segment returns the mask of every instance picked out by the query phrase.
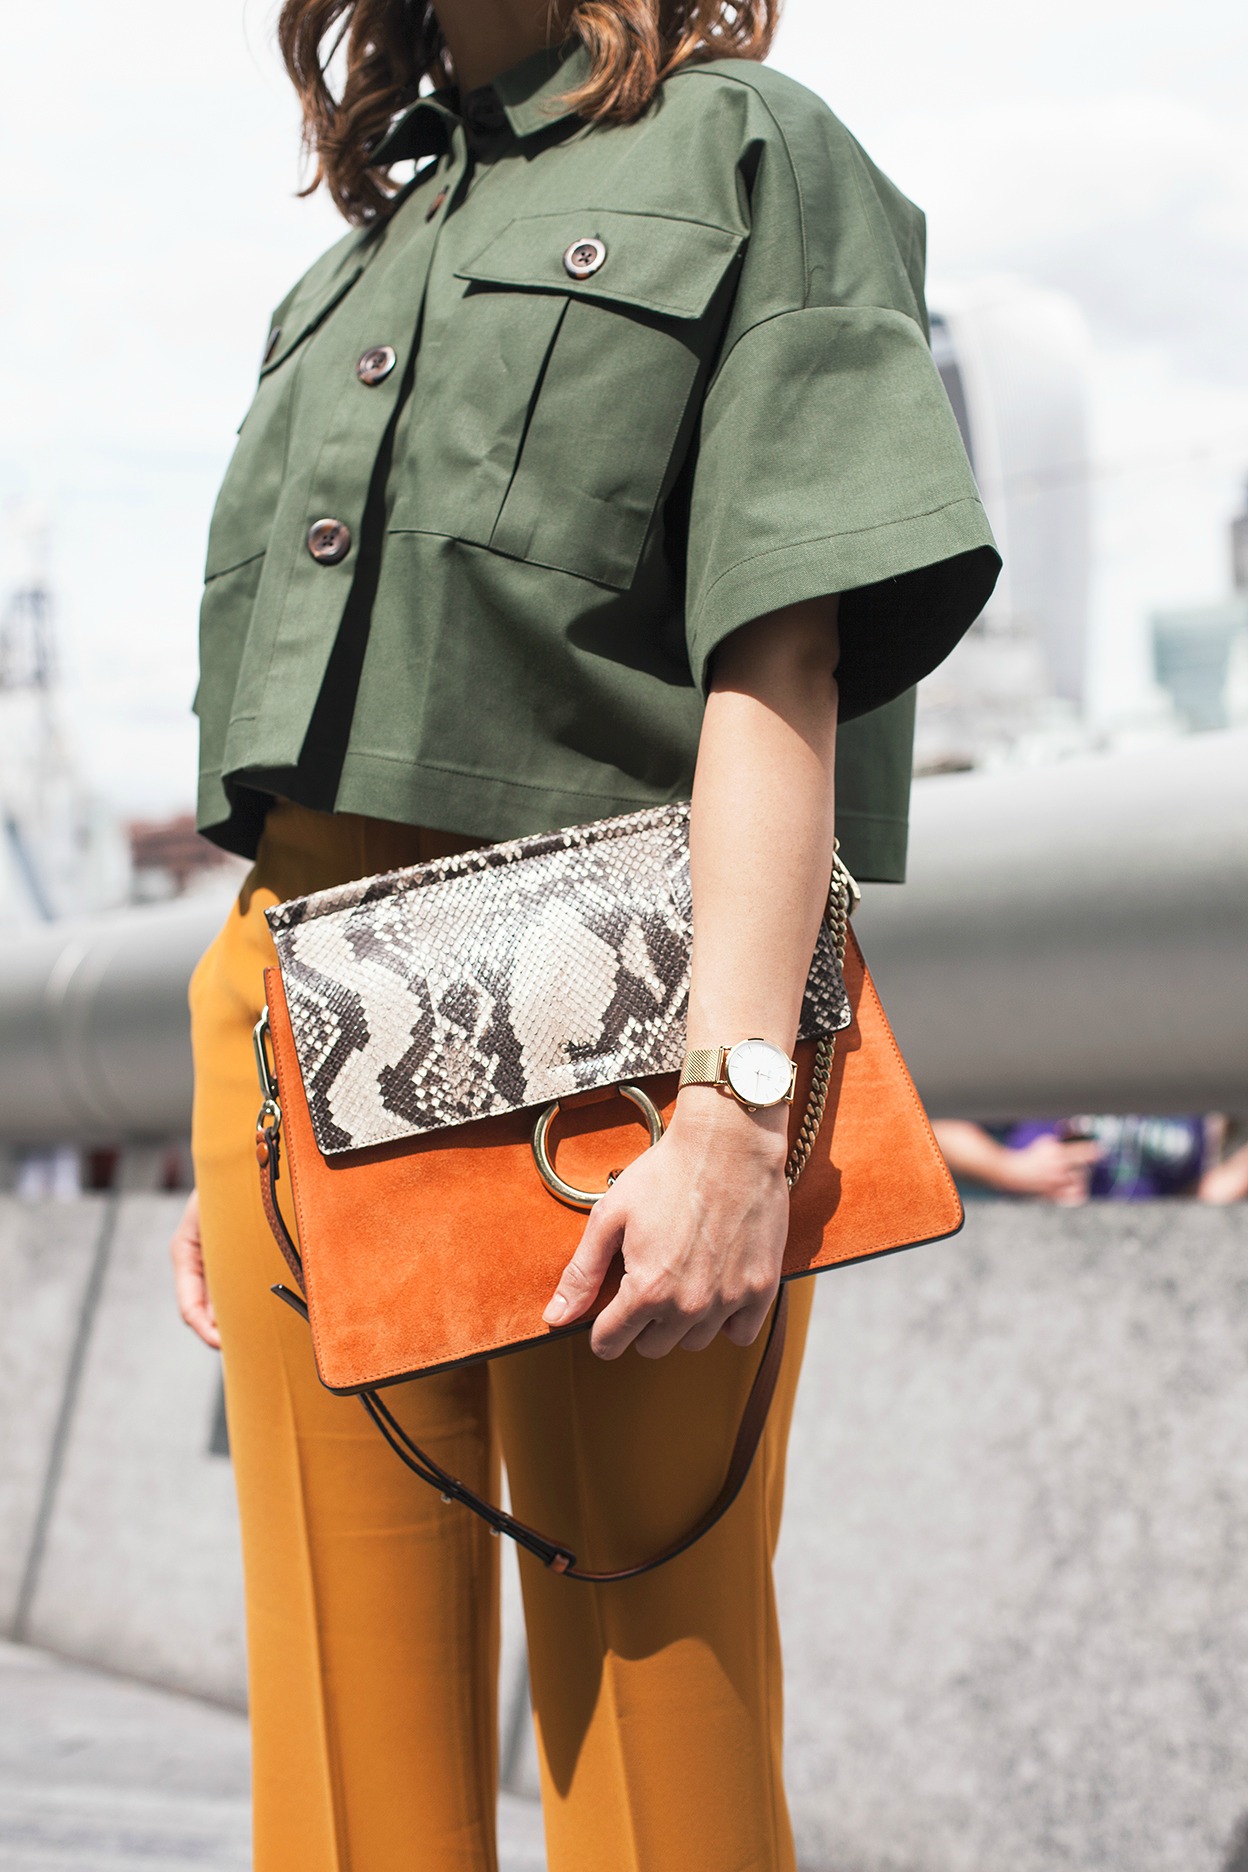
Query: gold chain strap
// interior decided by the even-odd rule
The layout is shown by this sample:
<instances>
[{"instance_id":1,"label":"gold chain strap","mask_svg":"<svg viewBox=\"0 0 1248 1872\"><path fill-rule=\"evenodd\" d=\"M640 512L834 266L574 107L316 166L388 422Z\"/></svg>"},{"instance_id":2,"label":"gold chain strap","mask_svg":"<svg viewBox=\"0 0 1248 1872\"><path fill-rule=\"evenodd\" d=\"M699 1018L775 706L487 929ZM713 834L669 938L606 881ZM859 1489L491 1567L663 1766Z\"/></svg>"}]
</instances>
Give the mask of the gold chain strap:
<instances>
[{"instance_id":1,"label":"gold chain strap","mask_svg":"<svg viewBox=\"0 0 1248 1872\"><path fill-rule=\"evenodd\" d=\"M835 1050L835 1033L818 1038L816 1044L812 1082L796 1139L786 1163L786 1181L790 1190L794 1187L811 1156L824 1114ZM834 855L825 920L831 932L838 967L843 976L849 921L853 906L861 899L858 886L840 858L838 850Z\"/></svg>"}]
</instances>

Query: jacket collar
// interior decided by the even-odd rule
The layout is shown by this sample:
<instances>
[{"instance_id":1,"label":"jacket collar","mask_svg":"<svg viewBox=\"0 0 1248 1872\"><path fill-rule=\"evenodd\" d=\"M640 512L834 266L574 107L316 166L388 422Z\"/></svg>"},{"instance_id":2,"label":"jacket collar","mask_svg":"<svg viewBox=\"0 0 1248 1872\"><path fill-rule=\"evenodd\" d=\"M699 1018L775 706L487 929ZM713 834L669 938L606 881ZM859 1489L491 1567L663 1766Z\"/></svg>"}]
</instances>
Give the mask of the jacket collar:
<instances>
[{"instance_id":1,"label":"jacket collar","mask_svg":"<svg viewBox=\"0 0 1248 1872\"><path fill-rule=\"evenodd\" d=\"M510 127L517 139L523 140L564 121L575 113L564 101L566 94L580 87L589 76L592 61L588 50L578 39L558 47L544 49L496 78L491 87L502 104Z\"/></svg>"},{"instance_id":2,"label":"jacket collar","mask_svg":"<svg viewBox=\"0 0 1248 1872\"><path fill-rule=\"evenodd\" d=\"M591 63L589 52L579 40L570 41L559 47L543 49L467 95L463 102L470 114L473 102L493 96L513 137L522 141L558 124L575 114L563 101L565 94L579 87L588 75ZM375 165L439 155L449 146L451 128L464 117L458 92L444 89L422 97L395 120L372 152L371 164Z\"/></svg>"}]
</instances>

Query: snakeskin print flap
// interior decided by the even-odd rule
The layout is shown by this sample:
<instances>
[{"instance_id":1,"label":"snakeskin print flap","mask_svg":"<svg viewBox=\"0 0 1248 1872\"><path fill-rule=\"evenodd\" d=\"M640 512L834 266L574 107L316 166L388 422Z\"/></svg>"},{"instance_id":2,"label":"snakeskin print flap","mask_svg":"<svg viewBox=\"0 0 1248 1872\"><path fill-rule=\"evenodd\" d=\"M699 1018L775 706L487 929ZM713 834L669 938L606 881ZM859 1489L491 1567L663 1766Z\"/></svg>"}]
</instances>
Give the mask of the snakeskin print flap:
<instances>
[{"instance_id":1,"label":"snakeskin print flap","mask_svg":"<svg viewBox=\"0 0 1248 1872\"><path fill-rule=\"evenodd\" d=\"M679 1070L683 1056L692 932L687 803L676 803L593 824L509 841L292 900L269 910L301 1071L319 1147L326 1156L403 1139L648 1075ZM799 1038L814 1038L847 1027L851 1014L826 924L816 947L802 1009Z\"/></svg>"}]
</instances>

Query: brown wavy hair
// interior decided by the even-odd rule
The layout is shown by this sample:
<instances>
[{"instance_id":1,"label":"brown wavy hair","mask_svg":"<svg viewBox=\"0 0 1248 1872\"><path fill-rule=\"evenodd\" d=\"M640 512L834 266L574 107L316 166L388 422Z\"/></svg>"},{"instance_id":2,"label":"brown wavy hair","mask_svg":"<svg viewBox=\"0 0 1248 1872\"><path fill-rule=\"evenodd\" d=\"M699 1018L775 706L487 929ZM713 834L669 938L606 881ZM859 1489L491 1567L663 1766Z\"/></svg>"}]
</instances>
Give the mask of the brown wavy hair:
<instances>
[{"instance_id":1,"label":"brown wavy hair","mask_svg":"<svg viewBox=\"0 0 1248 1872\"><path fill-rule=\"evenodd\" d=\"M316 165L305 195L324 184L347 221L361 225L385 216L396 188L386 168L370 166L369 156L397 112L414 102L425 80L437 87L454 85L456 75L430 0L284 0L278 23L279 47L302 106L304 147ZM581 41L591 56L591 70L584 84L567 94L566 102L585 120L628 123L645 111L664 78L686 61L723 57L764 59L776 30L781 0L571 0L566 17L566 37Z\"/></svg>"}]
</instances>

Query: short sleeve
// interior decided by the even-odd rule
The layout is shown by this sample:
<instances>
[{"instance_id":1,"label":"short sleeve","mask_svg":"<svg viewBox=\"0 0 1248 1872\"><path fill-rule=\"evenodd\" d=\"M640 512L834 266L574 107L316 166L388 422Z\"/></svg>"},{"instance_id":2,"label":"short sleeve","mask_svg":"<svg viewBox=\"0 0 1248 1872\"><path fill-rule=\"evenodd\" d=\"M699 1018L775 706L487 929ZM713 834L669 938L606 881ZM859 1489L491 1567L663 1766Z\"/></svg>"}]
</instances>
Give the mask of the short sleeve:
<instances>
[{"instance_id":1,"label":"short sleeve","mask_svg":"<svg viewBox=\"0 0 1248 1872\"><path fill-rule=\"evenodd\" d=\"M759 252L747 252L724 343L703 404L690 492L686 619L691 669L703 689L717 644L743 624L778 607L831 593L841 593L841 712L847 720L899 697L943 659L978 615L993 589L1000 563L954 416L928 346L922 295L923 217L873 167L831 114L805 93L806 121L766 150L752 204ZM800 281L784 301L776 280Z\"/></svg>"}]
</instances>

